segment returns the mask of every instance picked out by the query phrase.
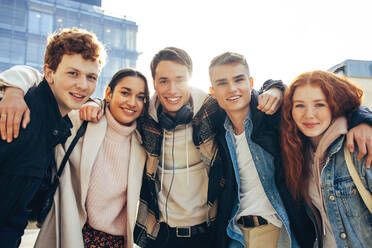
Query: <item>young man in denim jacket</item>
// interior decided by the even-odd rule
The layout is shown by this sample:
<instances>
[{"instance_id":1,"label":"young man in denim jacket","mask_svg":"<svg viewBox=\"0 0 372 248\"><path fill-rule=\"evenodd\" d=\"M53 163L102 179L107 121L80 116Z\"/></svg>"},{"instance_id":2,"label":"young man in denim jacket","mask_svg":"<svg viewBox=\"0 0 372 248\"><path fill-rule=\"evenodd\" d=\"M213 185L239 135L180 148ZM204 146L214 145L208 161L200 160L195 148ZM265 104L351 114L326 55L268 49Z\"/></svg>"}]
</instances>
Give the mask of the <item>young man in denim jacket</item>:
<instances>
[{"instance_id":1,"label":"young man in denim jacket","mask_svg":"<svg viewBox=\"0 0 372 248\"><path fill-rule=\"evenodd\" d=\"M315 238L315 233L311 222L306 215L304 208L295 205L288 192L282 179L279 140L279 129L280 111L272 115L268 115L257 109L258 94L253 88L253 80L249 73L249 67L243 55L228 52L215 57L212 61L209 69L212 86L210 90L212 95L224 111L221 125L217 132L217 138L220 149L225 151L224 161L226 174L225 189L219 198L219 209L217 215L220 222L216 227L221 231L222 227L227 227L227 237L216 237L222 241L217 243L221 247L298 247L311 246Z\"/></svg>"}]
</instances>

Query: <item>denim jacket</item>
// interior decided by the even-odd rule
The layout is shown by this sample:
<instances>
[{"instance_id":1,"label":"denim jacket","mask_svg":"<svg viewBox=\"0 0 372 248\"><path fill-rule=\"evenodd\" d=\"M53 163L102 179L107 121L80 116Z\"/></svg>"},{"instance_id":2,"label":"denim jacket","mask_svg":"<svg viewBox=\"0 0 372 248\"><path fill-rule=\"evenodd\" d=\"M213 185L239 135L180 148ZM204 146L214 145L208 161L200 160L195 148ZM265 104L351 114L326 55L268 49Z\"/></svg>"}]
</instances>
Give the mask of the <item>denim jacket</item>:
<instances>
[{"instance_id":1,"label":"denim jacket","mask_svg":"<svg viewBox=\"0 0 372 248\"><path fill-rule=\"evenodd\" d=\"M356 187L349 173L344 156L344 147L346 144L346 140L343 134L330 146L328 154L325 160L325 164L321 172L321 190L325 208L330 221L332 230L338 247L372 247L372 215L368 210L360 196ZM363 183L369 192L372 192L372 170L365 167L366 157L359 162L356 158L358 150L351 154L352 160ZM322 239L318 230L317 234L318 240Z\"/></svg>"},{"instance_id":2,"label":"denim jacket","mask_svg":"<svg viewBox=\"0 0 372 248\"><path fill-rule=\"evenodd\" d=\"M285 230L286 237L280 238L278 242L282 241L281 245L288 247L299 247L290 228L289 219L275 183L275 174L274 157L260 146L252 141L251 136L253 128L251 117L251 112L249 112L244 122L245 132L248 145L261 182L265 192L270 202L283 223L282 232ZM224 126L226 130L225 136L230 154L234 169L237 187L237 196L234 200L233 210L229 222L227 229L227 234L232 240L229 247L245 247L245 243L242 231L240 229L235 219L240 205L240 181L239 170L237 162L237 157L234 144L233 130L231 122L226 116L226 118Z\"/></svg>"}]
</instances>

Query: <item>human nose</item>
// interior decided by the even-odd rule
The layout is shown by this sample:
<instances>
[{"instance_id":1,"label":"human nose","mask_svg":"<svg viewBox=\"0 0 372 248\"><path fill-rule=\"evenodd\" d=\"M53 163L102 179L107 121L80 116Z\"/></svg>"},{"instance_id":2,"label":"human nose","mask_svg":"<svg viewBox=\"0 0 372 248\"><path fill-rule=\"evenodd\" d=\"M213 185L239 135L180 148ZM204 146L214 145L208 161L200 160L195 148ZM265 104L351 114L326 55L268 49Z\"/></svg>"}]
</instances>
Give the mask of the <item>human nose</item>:
<instances>
[{"instance_id":1,"label":"human nose","mask_svg":"<svg viewBox=\"0 0 372 248\"><path fill-rule=\"evenodd\" d=\"M127 103L131 106L135 106L136 104L136 96L134 95L130 95L132 96L129 96Z\"/></svg>"},{"instance_id":2,"label":"human nose","mask_svg":"<svg viewBox=\"0 0 372 248\"><path fill-rule=\"evenodd\" d=\"M77 86L78 88L82 90L86 90L88 87L88 82L86 78L85 77L81 77L78 79Z\"/></svg>"},{"instance_id":3,"label":"human nose","mask_svg":"<svg viewBox=\"0 0 372 248\"><path fill-rule=\"evenodd\" d=\"M228 85L228 91L231 92L235 92L237 89L235 85L232 83L230 82L226 85Z\"/></svg>"},{"instance_id":4,"label":"human nose","mask_svg":"<svg viewBox=\"0 0 372 248\"><path fill-rule=\"evenodd\" d=\"M305 117L309 118L314 117L316 111L315 109L311 107L307 107L305 110Z\"/></svg>"},{"instance_id":5,"label":"human nose","mask_svg":"<svg viewBox=\"0 0 372 248\"><path fill-rule=\"evenodd\" d=\"M177 92L177 88L175 82L171 81L169 84L168 91L170 94L176 93Z\"/></svg>"}]
</instances>

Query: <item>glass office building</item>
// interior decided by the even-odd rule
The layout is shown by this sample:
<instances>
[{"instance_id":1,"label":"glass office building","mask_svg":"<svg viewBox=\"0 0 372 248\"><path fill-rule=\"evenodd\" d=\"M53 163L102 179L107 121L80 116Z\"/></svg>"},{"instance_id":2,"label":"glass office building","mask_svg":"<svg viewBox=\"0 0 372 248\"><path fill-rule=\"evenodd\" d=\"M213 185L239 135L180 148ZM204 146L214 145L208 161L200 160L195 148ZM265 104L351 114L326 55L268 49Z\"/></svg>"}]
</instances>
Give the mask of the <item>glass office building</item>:
<instances>
[{"instance_id":1,"label":"glass office building","mask_svg":"<svg viewBox=\"0 0 372 248\"><path fill-rule=\"evenodd\" d=\"M96 90L94 96L102 96L105 85L116 71L125 67L136 67L136 62L139 54L136 49L136 38L138 27L135 22L129 20L124 17L117 17L105 14L101 6L101 0L46 0L42 1L34 0L0 0L0 70L2 71L9 68L14 65L23 64L34 67L42 71L44 53L46 44L46 39L49 34L67 27L78 27L86 29L95 33L99 39L105 44L108 51L108 62L103 70Z\"/></svg>"}]
</instances>

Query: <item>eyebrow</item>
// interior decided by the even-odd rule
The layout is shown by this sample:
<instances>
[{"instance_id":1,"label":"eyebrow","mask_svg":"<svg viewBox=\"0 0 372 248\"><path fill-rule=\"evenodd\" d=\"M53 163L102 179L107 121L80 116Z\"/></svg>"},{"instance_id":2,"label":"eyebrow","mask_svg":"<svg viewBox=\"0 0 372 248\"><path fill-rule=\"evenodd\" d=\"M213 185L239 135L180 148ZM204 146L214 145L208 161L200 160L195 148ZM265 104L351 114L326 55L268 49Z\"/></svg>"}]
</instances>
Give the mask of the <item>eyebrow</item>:
<instances>
[{"instance_id":1,"label":"eyebrow","mask_svg":"<svg viewBox=\"0 0 372 248\"><path fill-rule=\"evenodd\" d=\"M317 99L313 100L313 102L318 102L323 101L327 102L326 101L325 99ZM304 102L304 100L297 100L293 99L293 102Z\"/></svg>"},{"instance_id":2,"label":"eyebrow","mask_svg":"<svg viewBox=\"0 0 372 248\"><path fill-rule=\"evenodd\" d=\"M67 67L67 70L70 70L68 69L76 71L81 72L79 69L75 68L70 66L71 67ZM90 75L94 75L98 77L98 74L93 72L89 73L86 74Z\"/></svg>"},{"instance_id":3,"label":"eyebrow","mask_svg":"<svg viewBox=\"0 0 372 248\"><path fill-rule=\"evenodd\" d=\"M125 89L130 92L132 91L132 89L124 86L122 86L121 89ZM145 92L139 92L139 94L141 94L145 95Z\"/></svg>"},{"instance_id":4,"label":"eyebrow","mask_svg":"<svg viewBox=\"0 0 372 248\"><path fill-rule=\"evenodd\" d=\"M240 74L238 75L233 77L234 79L245 78L245 75L244 74Z\"/></svg>"},{"instance_id":5,"label":"eyebrow","mask_svg":"<svg viewBox=\"0 0 372 248\"><path fill-rule=\"evenodd\" d=\"M245 74L240 74L238 75L233 77L234 80L242 78L245 78ZM227 80L226 78L223 78L215 80L215 83L218 83L223 82Z\"/></svg>"},{"instance_id":6,"label":"eyebrow","mask_svg":"<svg viewBox=\"0 0 372 248\"><path fill-rule=\"evenodd\" d=\"M221 83L226 81L228 79L225 78L221 78L223 79L219 79L215 80L215 83Z\"/></svg>"}]
</instances>

